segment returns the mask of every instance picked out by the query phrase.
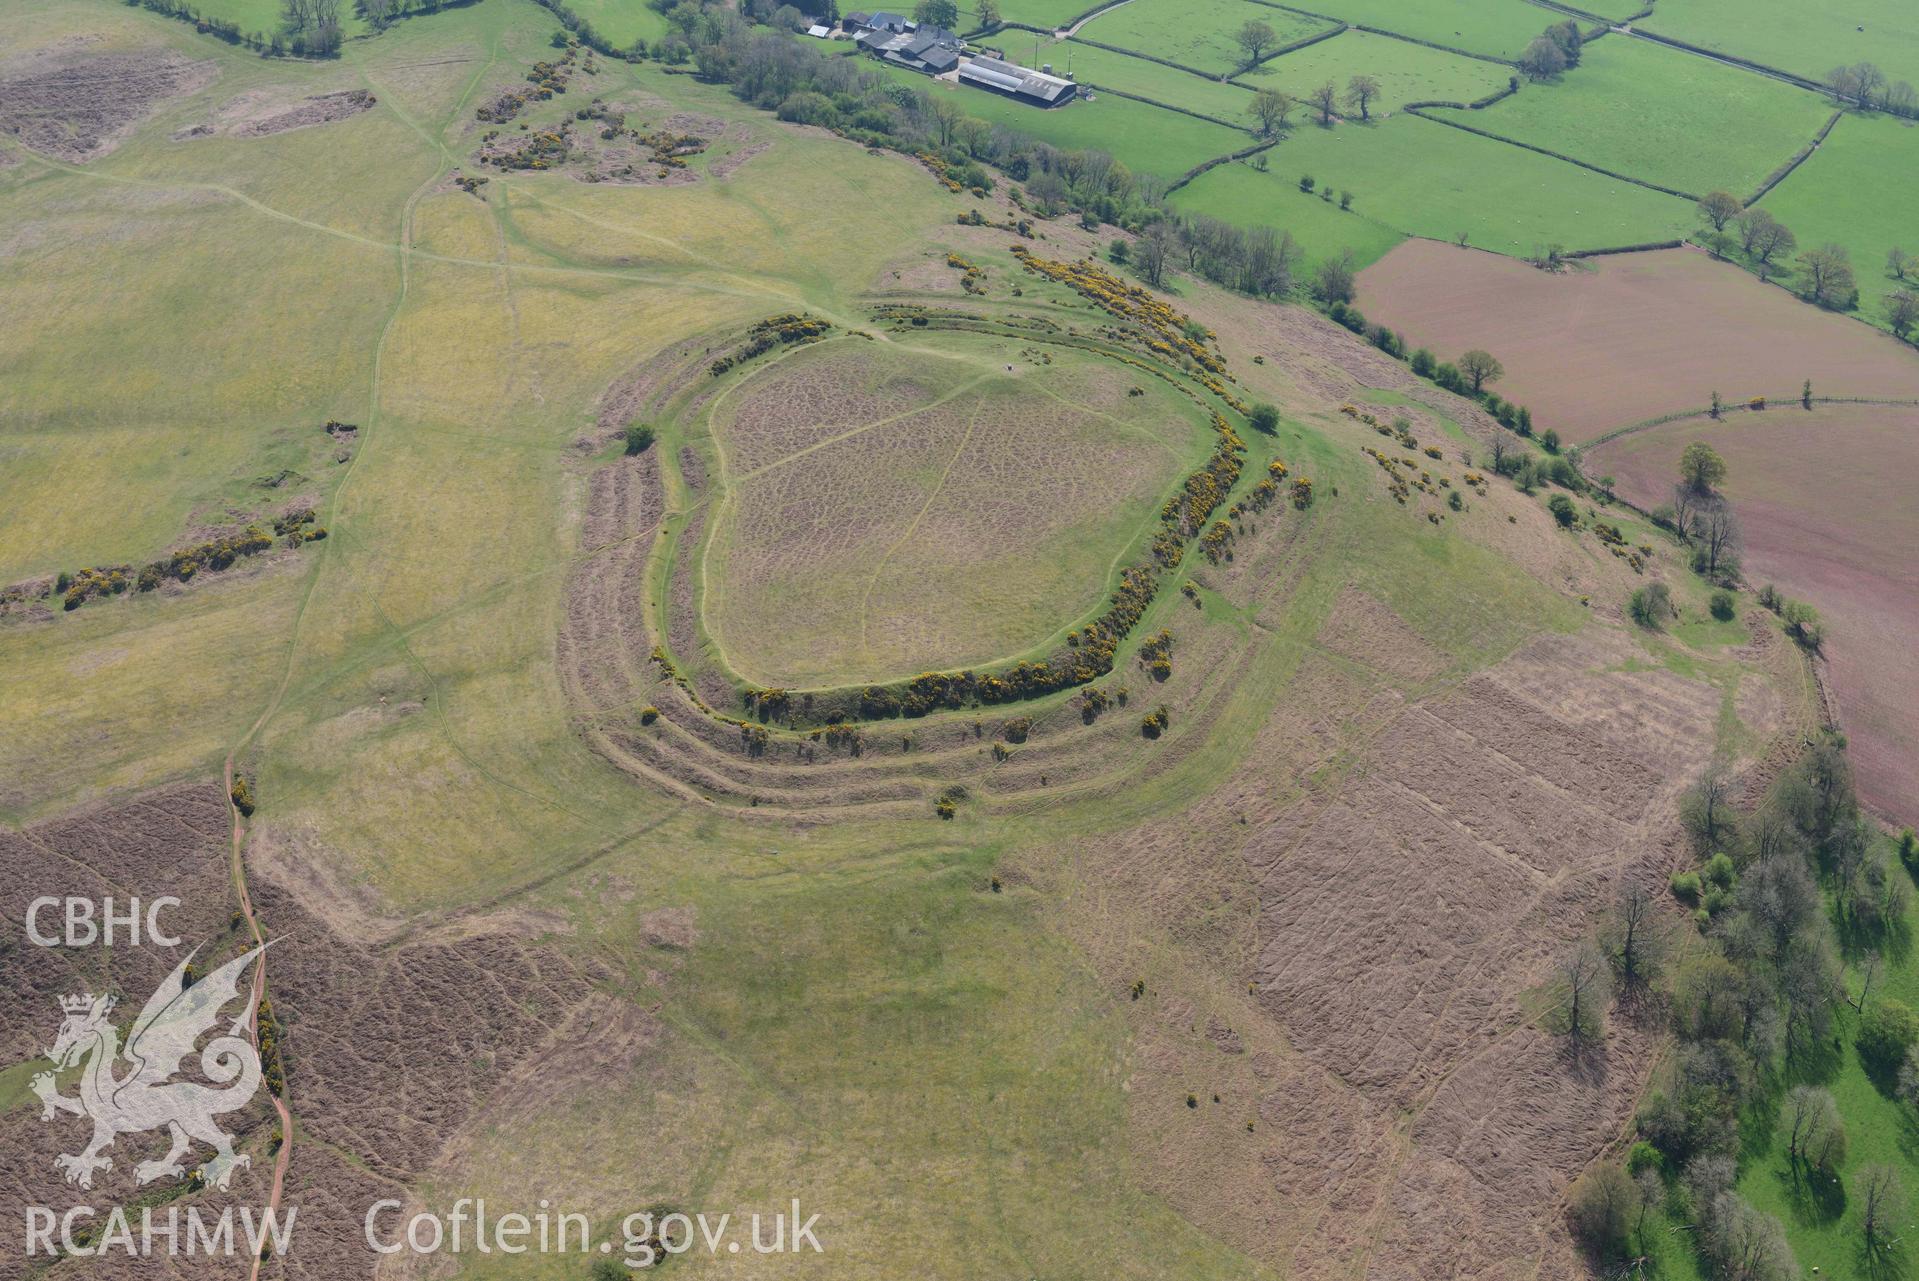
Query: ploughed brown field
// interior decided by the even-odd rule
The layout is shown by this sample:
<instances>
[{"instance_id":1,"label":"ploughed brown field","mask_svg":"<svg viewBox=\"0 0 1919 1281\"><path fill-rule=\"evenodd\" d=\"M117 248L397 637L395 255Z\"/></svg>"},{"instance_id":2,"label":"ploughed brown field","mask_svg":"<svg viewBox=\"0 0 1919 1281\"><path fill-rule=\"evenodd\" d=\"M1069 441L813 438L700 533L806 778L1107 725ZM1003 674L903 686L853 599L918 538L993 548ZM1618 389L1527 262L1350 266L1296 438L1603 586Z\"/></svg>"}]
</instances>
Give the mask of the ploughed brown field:
<instances>
[{"instance_id":1,"label":"ploughed brown field","mask_svg":"<svg viewBox=\"0 0 1919 1281\"><path fill-rule=\"evenodd\" d=\"M1569 442L1584 442L1618 427L1709 404L1712 391L1740 404L1755 396L1797 400L1804 380L1811 379L1817 396L1919 399L1919 357L1894 339L1852 319L1819 310L1699 250L1677 249L1589 260L1561 273L1549 273L1513 259L1427 240L1408 240L1360 274L1357 304L1368 318L1387 325L1447 361L1474 347L1492 352L1507 370L1495 391L1530 408L1539 429L1554 428Z\"/></svg>"},{"instance_id":2,"label":"ploughed brown field","mask_svg":"<svg viewBox=\"0 0 1919 1281\"><path fill-rule=\"evenodd\" d=\"M1718 423L1703 416L1637 432L1596 447L1587 460L1592 472L1613 474L1623 495L1646 506L1667 500L1680 453L1692 440L1707 440L1729 463L1727 492L1745 527L1745 574L1753 583L1775 582L1786 594L1812 602L1824 615L1832 681L1865 801L1905 823L1919 819L1919 658L1911 639L1919 628L1919 511L1910 500L1911 477L1919 472L1919 407L1821 406L1809 412L1794 406L1731 414Z\"/></svg>"}]
</instances>

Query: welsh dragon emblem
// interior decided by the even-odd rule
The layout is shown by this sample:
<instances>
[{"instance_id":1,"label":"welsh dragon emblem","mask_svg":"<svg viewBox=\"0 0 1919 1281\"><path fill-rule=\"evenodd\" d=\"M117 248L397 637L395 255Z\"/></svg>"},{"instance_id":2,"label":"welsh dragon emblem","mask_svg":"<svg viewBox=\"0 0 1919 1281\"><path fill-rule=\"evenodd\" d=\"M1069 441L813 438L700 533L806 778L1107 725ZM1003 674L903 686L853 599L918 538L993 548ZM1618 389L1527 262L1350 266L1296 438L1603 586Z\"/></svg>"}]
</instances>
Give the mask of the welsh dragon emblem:
<instances>
[{"instance_id":1,"label":"welsh dragon emblem","mask_svg":"<svg viewBox=\"0 0 1919 1281\"><path fill-rule=\"evenodd\" d=\"M214 1085L174 1079L202 1036L217 1026L221 1009L238 999L241 974L265 950L262 944L192 983L186 978L191 953L154 992L128 1030L124 1048L109 1017L116 1001L112 996L74 995L60 998L65 1019L48 1054L58 1072L85 1061L77 1099L57 1093L54 1071L38 1073L30 1085L42 1102L41 1120L52 1120L58 1111L91 1118L94 1128L90 1143L78 1154L56 1156L55 1163L69 1184L91 1188L94 1172L110 1169L113 1161L104 1154L118 1136L167 1128L172 1144L164 1158L137 1163L134 1173L139 1184L186 1174L182 1161L195 1139L216 1149L203 1171L205 1182L225 1190L234 1169L250 1165L250 1157L233 1152L233 1139L212 1118L244 1107L258 1089L262 1076L260 1060L246 1033L254 1013L254 992L233 1022L199 1051L200 1069Z\"/></svg>"}]
</instances>

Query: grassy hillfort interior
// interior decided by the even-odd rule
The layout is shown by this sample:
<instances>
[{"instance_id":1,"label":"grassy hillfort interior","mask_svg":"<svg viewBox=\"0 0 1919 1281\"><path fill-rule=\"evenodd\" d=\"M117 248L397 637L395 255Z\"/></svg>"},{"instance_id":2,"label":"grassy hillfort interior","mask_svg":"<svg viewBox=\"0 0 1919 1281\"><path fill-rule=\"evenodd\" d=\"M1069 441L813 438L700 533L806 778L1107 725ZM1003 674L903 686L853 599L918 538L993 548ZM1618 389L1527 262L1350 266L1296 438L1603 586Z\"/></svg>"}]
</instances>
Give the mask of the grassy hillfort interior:
<instances>
[{"instance_id":1,"label":"grassy hillfort interior","mask_svg":"<svg viewBox=\"0 0 1919 1281\"><path fill-rule=\"evenodd\" d=\"M1901 1279L1919 1270L1919 657L1919 516L1919 14L1891 0L1312 0L926 0L901 13L772 0L16 0L0 7L0 1094L7 1278L618 1278L659 1268L701 1276L1779 1281ZM570 1213L555 1239L476 1237ZM238 1245L188 1232L227 1215Z\"/></svg>"}]
</instances>

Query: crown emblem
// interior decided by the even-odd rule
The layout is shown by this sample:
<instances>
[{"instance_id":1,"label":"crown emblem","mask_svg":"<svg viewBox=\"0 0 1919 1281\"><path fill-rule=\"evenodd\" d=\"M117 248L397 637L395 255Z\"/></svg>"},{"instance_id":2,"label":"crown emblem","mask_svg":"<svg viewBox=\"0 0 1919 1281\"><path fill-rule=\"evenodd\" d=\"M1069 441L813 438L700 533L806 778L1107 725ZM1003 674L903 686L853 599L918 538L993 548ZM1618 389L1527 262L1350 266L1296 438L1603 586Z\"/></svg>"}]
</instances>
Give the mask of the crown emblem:
<instances>
[{"instance_id":1,"label":"crown emblem","mask_svg":"<svg viewBox=\"0 0 1919 1281\"><path fill-rule=\"evenodd\" d=\"M60 1001L63 1011L70 1014L86 1013L92 1008L95 998L91 993L83 993L63 996ZM108 1006L112 1003L109 998Z\"/></svg>"}]
</instances>

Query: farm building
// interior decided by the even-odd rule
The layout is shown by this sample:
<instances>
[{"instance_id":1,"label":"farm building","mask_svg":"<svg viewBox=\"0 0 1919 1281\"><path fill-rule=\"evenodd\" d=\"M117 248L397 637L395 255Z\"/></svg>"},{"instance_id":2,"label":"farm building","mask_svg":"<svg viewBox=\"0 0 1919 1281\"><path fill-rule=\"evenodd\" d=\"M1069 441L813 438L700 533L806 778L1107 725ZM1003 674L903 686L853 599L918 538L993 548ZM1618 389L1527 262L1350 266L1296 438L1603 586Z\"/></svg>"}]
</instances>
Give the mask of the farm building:
<instances>
[{"instance_id":1,"label":"farm building","mask_svg":"<svg viewBox=\"0 0 1919 1281\"><path fill-rule=\"evenodd\" d=\"M1041 107L1054 107L1070 101L1076 96L1077 86L1074 82L1047 73L1035 71L997 58L977 57L962 65L958 73L961 82Z\"/></svg>"},{"instance_id":2,"label":"farm building","mask_svg":"<svg viewBox=\"0 0 1919 1281\"><path fill-rule=\"evenodd\" d=\"M937 75L950 71L958 64L962 43L956 35L941 28L925 25L911 32L894 33L884 29L869 30L858 38L859 46L888 61L925 74Z\"/></svg>"}]
</instances>

